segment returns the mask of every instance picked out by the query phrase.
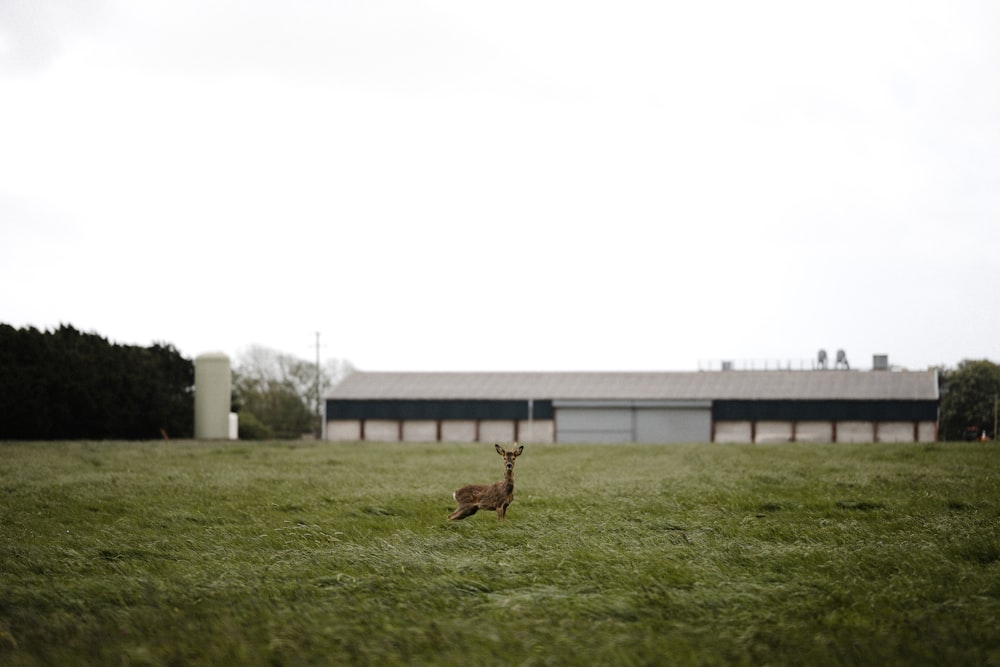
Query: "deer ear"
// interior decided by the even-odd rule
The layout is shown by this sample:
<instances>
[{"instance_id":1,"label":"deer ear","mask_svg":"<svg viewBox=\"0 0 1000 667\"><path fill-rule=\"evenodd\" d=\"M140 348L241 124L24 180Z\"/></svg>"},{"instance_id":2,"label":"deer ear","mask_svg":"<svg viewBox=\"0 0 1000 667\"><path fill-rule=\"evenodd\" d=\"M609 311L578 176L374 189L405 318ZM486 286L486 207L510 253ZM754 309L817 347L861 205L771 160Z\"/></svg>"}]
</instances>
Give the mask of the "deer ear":
<instances>
[{"instance_id":1,"label":"deer ear","mask_svg":"<svg viewBox=\"0 0 1000 667\"><path fill-rule=\"evenodd\" d=\"M523 445L517 448L514 452L514 456L516 457L520 455L523 451Z\"/></svg>"},{"instance_id":2,"label":"deer ear","mask_svg":"<svg viewBox=\"0 0 1000 667\"><path fill-rule=\"evenodd\" d=\"M499 444L495 444L495 448L498 454L502 456L506 455L505 454L505 451L503 449Z\"/></svg>"}]
</instances>

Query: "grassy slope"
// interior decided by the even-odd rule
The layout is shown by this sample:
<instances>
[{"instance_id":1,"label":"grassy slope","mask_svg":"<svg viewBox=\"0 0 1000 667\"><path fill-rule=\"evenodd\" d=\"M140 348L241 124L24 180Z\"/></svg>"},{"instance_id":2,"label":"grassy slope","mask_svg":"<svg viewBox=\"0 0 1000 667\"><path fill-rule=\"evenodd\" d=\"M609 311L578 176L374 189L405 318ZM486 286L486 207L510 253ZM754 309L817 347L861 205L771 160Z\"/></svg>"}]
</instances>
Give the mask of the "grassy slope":
<instances>
[{"instance_id":1,"label":"grassy slope","mask_svg":"<svg viewBox=\"0 0 1000 667\"><path fill-rule=\"evenodd\" d=\"M518 463L516 500L502 526L490 512L447 524L451 490L463 483L495 481L503 472L491 445L439 445L8 443L0 446L0 663L17 664L86 662L110 664L473 664L646 664L668 660L676 664L1000 664L1000 449L979 443L938 445L616 446L528 445Z\"/></svg>"}]
</instances>

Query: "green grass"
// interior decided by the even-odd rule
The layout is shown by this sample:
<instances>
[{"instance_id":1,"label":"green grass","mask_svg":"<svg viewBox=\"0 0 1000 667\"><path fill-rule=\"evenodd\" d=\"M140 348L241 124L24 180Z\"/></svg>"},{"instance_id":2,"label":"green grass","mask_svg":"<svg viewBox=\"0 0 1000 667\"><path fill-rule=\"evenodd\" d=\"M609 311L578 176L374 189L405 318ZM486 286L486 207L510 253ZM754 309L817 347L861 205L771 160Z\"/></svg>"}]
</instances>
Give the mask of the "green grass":
<instances>
[{"instance_id":1,"label":"green grass","mask_svg":"<svg viewBox=\"0 0 1000 667\"><path fill-rule=\"evenodd\" d=\"M1000 449L990 444L822 445L528 445L516 468L516 499L502 525L490 511L450 524L451 490L464 483L500 480L502 463L490 445L214 443L0 443L0 663L7 665L64 664L164 665L433 664L439 665L724 664L1000 665Z\"/></svg>"}]
</instances>

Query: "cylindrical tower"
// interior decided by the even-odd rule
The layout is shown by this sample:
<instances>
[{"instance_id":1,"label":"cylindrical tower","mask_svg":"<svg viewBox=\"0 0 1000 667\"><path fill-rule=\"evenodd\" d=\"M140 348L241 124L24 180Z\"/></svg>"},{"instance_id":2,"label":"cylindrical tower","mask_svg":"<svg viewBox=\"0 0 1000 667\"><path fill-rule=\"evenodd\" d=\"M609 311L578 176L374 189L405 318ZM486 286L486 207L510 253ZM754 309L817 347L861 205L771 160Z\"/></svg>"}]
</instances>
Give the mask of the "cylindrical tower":
<instances>
[{"instance_id":1,"label":"cylindrical tower","mask_svg":"<svg viewBox=\"0 0 1000 667\"><path fill-rule=\"evenodd\" d=\"M227 439L229 435L229 417L231 402L231 379L230 362L228 356L222 353L205 353L195 358L195 388L194 405L195 409L194 434L196 439Z\"/></svg>"}]
</instances>

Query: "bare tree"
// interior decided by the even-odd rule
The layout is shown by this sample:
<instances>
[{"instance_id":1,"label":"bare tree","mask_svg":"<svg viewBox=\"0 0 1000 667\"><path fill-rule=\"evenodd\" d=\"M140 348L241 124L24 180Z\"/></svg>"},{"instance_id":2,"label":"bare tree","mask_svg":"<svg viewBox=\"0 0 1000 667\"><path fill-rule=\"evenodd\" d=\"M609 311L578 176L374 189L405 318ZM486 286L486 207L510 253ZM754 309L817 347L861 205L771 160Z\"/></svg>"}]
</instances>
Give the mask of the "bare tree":
<instances>
[{"instance_id":1,"label":"bare tree","mask_svg":"<svg viewBox=\"0 0 1000 667\"><path fill-rule=\"evenodd\" d=\"M318 436L321 426L321 407L318 403L318 397L325 393L353 369L347 360L329 359L317 369L317 364L264 346L252 345L238 355L234 371L234 390L239 407L249 412L273 434L280 437L293 437L311 431Z\"/></svg>"}]
</instances>

